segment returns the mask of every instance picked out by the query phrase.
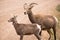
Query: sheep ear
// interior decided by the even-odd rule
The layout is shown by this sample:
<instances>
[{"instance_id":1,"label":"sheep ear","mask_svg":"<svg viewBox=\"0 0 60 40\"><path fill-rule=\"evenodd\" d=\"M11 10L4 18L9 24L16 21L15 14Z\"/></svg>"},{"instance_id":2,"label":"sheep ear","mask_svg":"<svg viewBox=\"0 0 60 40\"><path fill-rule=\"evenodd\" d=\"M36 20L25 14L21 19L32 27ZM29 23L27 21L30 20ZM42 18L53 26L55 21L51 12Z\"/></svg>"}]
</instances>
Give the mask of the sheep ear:
<instances>
[{"instance_id":1,"label":"sheep ear","mask_svg":"<svg viewBox=\"0 0 60 40\"><path fill-rule=\"evenodd\" d=\"M17 17L17 16L18 15L14 16Z\"/></svg>"},{"instance_id":2,"label":"sheep ear","mask_svg":"<svg viewBox=\"0 0 60 40\"><path fill-rule=\"evenodd\" d=\"M16 16L18 15L14 16L14 18L18 17Z\"/></svg>"},{"instance_id":3,"label":"sheep ear","mask_svg":"<svg viewBox=\"0 0 60 40\"><path fill-rule=\"evenodd\" d=\"M25 10L28 8L28 4L26 2L23 6Z\"/></svg>"}]
</instances>

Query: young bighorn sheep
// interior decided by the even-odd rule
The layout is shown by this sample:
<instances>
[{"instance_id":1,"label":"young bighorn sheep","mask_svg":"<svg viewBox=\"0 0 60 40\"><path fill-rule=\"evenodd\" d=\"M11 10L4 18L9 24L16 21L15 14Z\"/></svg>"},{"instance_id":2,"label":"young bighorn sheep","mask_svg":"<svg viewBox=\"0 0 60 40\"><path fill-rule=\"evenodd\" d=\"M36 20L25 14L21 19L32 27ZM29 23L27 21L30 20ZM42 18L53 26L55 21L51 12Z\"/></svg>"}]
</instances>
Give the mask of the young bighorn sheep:
<instances>
[{"instance_id":1,"label":"young bighorn sheep","mask_svg":"<svg viewBox=\"0 0 60 40\"><path fill-rule=\"evenodd\" d=\"M57 18L55 16L49 15L33 15L32 11L32 7L33 9L34 5L37 5L37 3L32 3L29 5L28 6L26 2L24 5L24 9L26 10L24 13L25 15L28 14L29 19L31 22L32 23L36 23L42 26L42 30L47 30L47 31L49 34L50 35L49 40L50 40L51 36L51 32L50 30L52 27L54 35L54 40L56 40L56 25L58 22ZM26 7L27 6L29 7Z\"/></svg>"},{"instance_id":2,"label":"young bighorn sheep","mask_svg":"<svg viewBox=\"0 0 60 40\"><path fill-rule=\"evenodd\" d=\"M13 25L18 35L20 35L20 40L23 40L23 35L29 35L33 34L38 38L36 39L40 40L40 38L39 34L41 30L41 25L35 24L21 24L17 23L16 16L14 16L14 17L8 20L8 22L12 22Z\"/></svg>"}]
</instances>

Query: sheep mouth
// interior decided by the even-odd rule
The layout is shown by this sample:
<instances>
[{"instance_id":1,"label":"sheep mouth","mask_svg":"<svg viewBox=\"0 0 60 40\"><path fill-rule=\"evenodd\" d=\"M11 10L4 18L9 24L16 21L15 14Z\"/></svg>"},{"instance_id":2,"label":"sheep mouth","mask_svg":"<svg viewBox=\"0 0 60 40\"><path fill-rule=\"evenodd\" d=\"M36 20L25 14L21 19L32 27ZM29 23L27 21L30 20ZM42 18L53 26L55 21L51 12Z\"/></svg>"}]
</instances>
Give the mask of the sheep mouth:
<instances>
[{"instance_id":1,"label":"sheep mouth","mask_svg":"<svg viewBox=\"0 0 60 40\"><path fill-rule=\"evenodd\" d=\"M9 19L8 22L11 22Z\"/></svg>"},{"instance_id":2,"label":"sheep mouth","mask_svg":"<svg viewBox=\"0 0 60 40\"><path fill-rule=\"evenodd\" d=\"M25 15L28 13L24 12L24 16Z\"/></svg>"}]
</instances>

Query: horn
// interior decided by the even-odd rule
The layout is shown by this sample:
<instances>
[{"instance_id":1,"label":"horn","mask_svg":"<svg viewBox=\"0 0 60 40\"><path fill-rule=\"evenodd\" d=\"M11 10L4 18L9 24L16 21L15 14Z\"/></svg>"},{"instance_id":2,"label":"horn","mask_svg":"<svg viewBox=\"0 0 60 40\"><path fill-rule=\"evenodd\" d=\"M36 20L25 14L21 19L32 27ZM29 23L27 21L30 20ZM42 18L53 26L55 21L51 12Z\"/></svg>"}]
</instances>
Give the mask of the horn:
<instances>
[{"instance_id":1,"label":"horn","mask_svg":"<svg viewBox=\"0 0 60 40\"><path fill-rule=\"evenodd\" d=\"M31 9L32 7L33 9L34 5L39 5L36 3L32 3L29 5Z\"/></svg>"},{"instance_id":2,"label":"horn","mask_svg":"<svg viewBox=\"0 0 60 40\"><path fill-rule=\"evenodd\" d=\"M36 3L31 3L30 6L35 5L33 4L38 5L37 3Z\"/></svg>"}]
</instances>

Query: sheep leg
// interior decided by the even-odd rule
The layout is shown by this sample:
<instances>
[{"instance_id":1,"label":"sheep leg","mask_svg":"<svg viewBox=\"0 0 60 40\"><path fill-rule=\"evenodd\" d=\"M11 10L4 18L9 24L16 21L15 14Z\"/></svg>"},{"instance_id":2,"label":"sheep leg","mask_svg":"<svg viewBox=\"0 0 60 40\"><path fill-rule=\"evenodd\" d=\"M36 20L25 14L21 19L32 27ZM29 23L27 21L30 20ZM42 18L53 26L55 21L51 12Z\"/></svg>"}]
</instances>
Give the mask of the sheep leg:
<instances>
[{"instance_id":1,"label":"sheep leg","mask_svg":"<svg viewBox=\"0 0 60 40\"><path fill-rule=\"evenodd\" d=\"M40 36L37 34L34 35L36 36L38 40L40 40Z\"/></svg>"},{"instance_id":2,"label":"sheep leg","mask_svg":"<svg viewBox=\"0 0 60 40\"><path fill-rule=\"evenodd\" d=\"M53 30L54 34L54 40L56 40L56 28L54 26Z\"/></svg>"},{"instance_id":3,"label":"sheep leg","mask_svg":"<svg viewBox=\"0 0 60 40\"><path fill-rule=\"evenodd\" d=\"M49 30L46 31L48 32L50 36L48 40L52 39L51 38L51 31Z\"/></svg>"},{"instance_id":4,"label":"sheep leg","mask_svg":"<svg viewBox=\"0 0 60 40\"><path fill-rule=\"evenodd\" d=\"M40 37L42 33L42 29L41 32L39 33Z\"/></svg>"},{"instance_id":5,"label":"sheep leg","mask_svg":"<svg viewBox=\"0 0 60 40\"><path fill-rule=\"evenodd\" d=\"M20 40L23 40L23 35L20 35Z\"/></svg>"},{"instance_id":6,"label":"sheep leg","mask_svg":"<svg viewBox=\"0 0 60 40\"><path fill-rule=\"evenodd\" d=\"M41 40L40 36L39 35L40 32L38 30L37 33L36 31L34 35L38 38L36 39Z\"/></svg>"}]
</instances>

